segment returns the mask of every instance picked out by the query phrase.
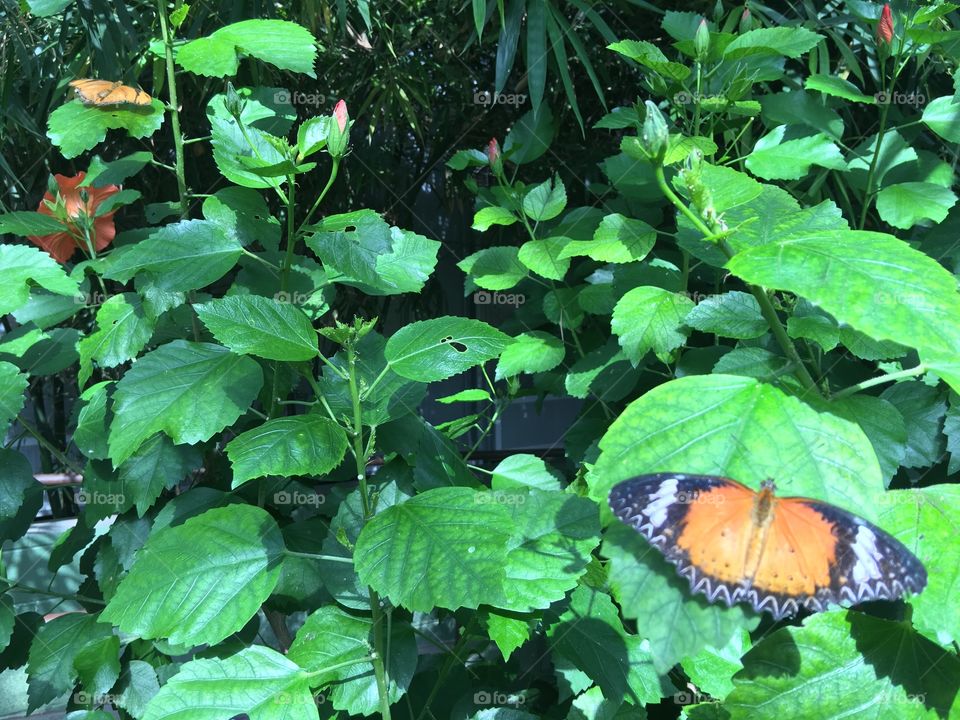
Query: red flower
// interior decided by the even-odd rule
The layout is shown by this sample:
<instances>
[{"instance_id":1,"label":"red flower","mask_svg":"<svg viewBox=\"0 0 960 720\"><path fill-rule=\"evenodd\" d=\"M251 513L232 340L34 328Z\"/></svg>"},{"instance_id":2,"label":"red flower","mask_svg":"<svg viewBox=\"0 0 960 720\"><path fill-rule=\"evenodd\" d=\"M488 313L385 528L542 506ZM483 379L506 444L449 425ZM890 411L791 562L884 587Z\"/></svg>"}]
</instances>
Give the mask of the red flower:
<instances>
[{"instance_id":1,"label":"red flower","mask_svg":"<svg viewBox=\"0 0 960 720\"><path fill-rule=\"evenodd\" d=\"M887 2L883 7L880 19L877 27L876 34L878 43L886 45L891 45L894 34L894 24L890 6Z\"/></svg>"},{"instance_id":2,"label":"red flower","mask_svg":"<svg viewBox=\"0 0 960 720\"><path fill-rule=\"evenodd\" d=\"M85 173L81 172L72 178L58 174L54 176L58 189L58 193L66 218L65 231L43 236L28 236L29 240L47 252L61 263L65 263L72 257L78 246L85 247L82 239L84 231L72 221L84 215L92 217L100 204L105 200L119 191L119 186L109 185L101 188L89 187L79 187L85 177ZM91 230L91 241L96 251L106 248L113 240L116 234L113 218L115 210L94 219ZM54 203L57 199L48 191L41 202L37 212L53 217L57 215L47 206L47 201ZM86 197L85 201L81 195L81 191Z\"/></svg>"},{"instance_id":3,"label":"red flower","mask_svg":"<svg viewBox=\"0 0 960 720\"><path fill-rule=\"evenodd\" d=\"M488 144L486 153L490 167L496 172L502 169L501 150L498 142L496 138L491 138Z\"/></svg>"},{"instance_id":4,"label":"red flower","mask_svg":"<svg viewBox=\"0 0 960 720\"><path fill-rule=\"evenodd\" d=\"M335 118L341 134L346 129L348 114L346 103L343 99L340 99L336 105L333 112Z\"/></svg>"}]
</instances>

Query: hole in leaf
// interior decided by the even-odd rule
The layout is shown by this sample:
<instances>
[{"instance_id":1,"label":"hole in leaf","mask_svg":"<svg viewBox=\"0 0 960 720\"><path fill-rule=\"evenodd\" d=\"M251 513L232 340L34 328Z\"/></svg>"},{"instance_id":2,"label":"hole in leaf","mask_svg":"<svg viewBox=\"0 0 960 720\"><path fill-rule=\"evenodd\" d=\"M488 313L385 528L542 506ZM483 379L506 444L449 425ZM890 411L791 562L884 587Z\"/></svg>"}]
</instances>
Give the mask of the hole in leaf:
<instances>
[{"instance_id":1,"label":"hole in leaf","mask_svg":"<svg viewBox=\"0 0 960 720\"><path fill-rule=\"evenodd\" d=\"M462 353L466 352L468 348L466 345L458 341L455 341L452 336L448 336L441 339L441 343L449 343L452 348L456 351Z\"/></svg>"}]
</instances>

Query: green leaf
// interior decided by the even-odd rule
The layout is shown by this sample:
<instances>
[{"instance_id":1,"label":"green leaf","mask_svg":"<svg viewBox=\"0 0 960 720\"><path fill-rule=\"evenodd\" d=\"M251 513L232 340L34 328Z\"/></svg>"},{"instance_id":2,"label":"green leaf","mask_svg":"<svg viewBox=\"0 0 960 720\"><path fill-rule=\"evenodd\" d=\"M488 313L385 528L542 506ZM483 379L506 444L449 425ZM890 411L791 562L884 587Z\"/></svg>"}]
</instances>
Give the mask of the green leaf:
<instances>
[{"instance_id":1,"label":"green leaf","mask_svg":"<svg viewBox=\"0 0 960 720\"><path fill-rule=\"evenodd\" d=\"M495 376L497 381L523 373L547 372L558 366L564 359L566 352L563 342L552 334L541 331L531 331L519 335L503 349L498 362Z\"/></svg>"},{"instance_id":2,"label":"green leaf","mask_svg":"<svg viewBox=\"0 0 960 720\"><path fill-rule=\"evenodd\" d=\"M534 455L524 454L509 455L492 470L491 485L492 490L509 490L519 488L532 488L543 490L560 491L560 485L558 473L549 468L544 460Z\"/></svg>"},{"instance_id":3,"label":"green leaf","mask_svg":"<svg viewBox=\"0 0 960 720\"><path fill-rule=\"evenodd\" d=\"M822 408L851 422L858 424L869 439L880 464L885 483L888 484L897 471L906 454L907 434L904 417L895 405L881 398L860 394L848 397L833 399Z\"/></svg>"},{"instance_id":4,"label":"green leaf","mask_svg":"<svg viewBox=\"0 0 960 720\"><path fill-rule=\"evenodd\" d=\"M381 296L421 291L426 281L435 268L440 243L415 233L391 226L370 209L355 212L329 216L313 227L318 232L307 238L307 244L321 259L330 281L358 287L368 294Z\"/></svg>"},{"instance_id":5,"label":"green leaf","mask_svg":"<svg viewBox=\"0 0 960 720\"><path fill-rule=\"evenodd\" d=\"M926 385L919 381L904 381L890 386L881 394L881 398L894 406L902 417L906 431L905 453L900 465L907 468L919 468L928 467L940 461L944 451L944 438L941 432L947 407L943 393L937 388Z\"/></svg>"},{"instance_id":6,"label":"green leaf","mask_svg":"<svg viewBox=\"0 0 960 720\"><path fill-rule=\"evenodd\" d=\"M153 155L146 151L139 151L101 165L97 171L90 169L80 186L89 186L101 188L113 184L120 184L130 177L136 174L152 161Z\"/></svg>"},{"instance_id":7,"label":"green leaf","mask_svg":"<svg viewBox=\"0 0 960 720\"><path fill-rule=\"evenodd\" d=\"M523 212L531 219L537 222L553 219L563 211L567 203L567 199L564 184L558 175L534 187L525 194L522 203Z\"/></svg>"},{"instance_id":8,"label":"green leaf","mask_svg":"<svg viewBox=\"0 0 960 720\"><path fill-rule=\"evenodd\" d=\"M71 159L91 149L106 139L108 129L124 128L133 140L151 137L162 125L165 113L163 103L155 97L148 106L112 106L108 107L86 106L78 99L59 106L48 116L46 135L66 159Z\"/></svg>"},{"instance_id":9,"label":"green leaf","mask_svg":"<svg viewBox=\"0 0 960 720\"><path fill-rule=\"evenodd\" d=\"M110 298L101 306L97 313L98 330L80 340L78 347L80 362L78 380L80 387L84 387L92 372L92 361L95 360L100 367L107 368L115 367L135 357L146 345L153 335L154 323L144 312L139 296L134 293L124 293Z\"/></svg>"},{"instance_id":10,"label":"green leaf","mask_svg":"<svg viewBox=\"0 0 960 720\"><path fill-rule=\"evenodd\" d=\"M548 54L546 35L546 25L548 12L546 0L528 0L527 7L526 29L527 33L527 77L531 104L534 112L538 111L542 102L546 85Z\"/></svg>"},{"instance_id":11,"label":"green leaf","mask_svg":"<svg viewBox=\"0 0 960 720\"><path fill-rule=\"evenodd\" d=\"M472 229L483 232L493 225L501 225L508 226L517 222L517 217L508 209L498 206L487 206L477 211L473 220Z\"/></svg>"},{"instance_id":12,"label":"green leaf","mask_svg":"<svg viewBox=\"0 0 960 720\"><path fill-rule=\"evenodd\" d=\"M34 479L31 463L23 454L14 450L0 448L0 543L21 538L32 524L44 501L43 486Z\"/></svg>"},{"instance_id":13,"label":"green leaf","mask_svg":"<svg viewBox=\"0 0 960 720\"><path fill-rule=\"evenodd\" d=\"M218 341L240 355L250 354L272 360L291 361L309 360L319 355L317 334L307 316L294 305L255 295L234 295L194 305L196 313Z\"/></svg>"},{"instance_id":14,"label":"green leaf","mask_svg":"<svg viewBox=\"0 0 960 720\"><path fill-rule=\"evenodd\" d=\"M262 195L252 188L232 186L221 189L204 200L202 207L204 218L217 224L232 238L244 246L257 242L269 250L278 251L281 229L279 221L272 215Z\"/></svg>"},{"instance_id":15,"label":"green leaf","mask_svg":"<svg viewBox=\"0 0 960 720\"><path fill-rule=\"evenodd\" d=\"M526 241L519 249L518 258L522 264L534 272L543 277L554 280L562 280L569 269L570 263L569 259L560 258L564 247L570 240L562 236L555 236L542 239Z\"/></svg>"},{"instance_id":16,"label":"green leaf","mask_svg":"<svg viewBox=\"0 0 960 720\"><path fill-rule=\"evenodd\" d=\"M480 320L455 317L441 317L435 319L411 323L398 331L387 342L385 356L394 372L404 377L421 382L431 382L451 377L499 356L512 339L508 336Z\"/></svg>"},{"instance_id":17,"label":"green leaf","mask_svg":"<svg viewBox=\"0 0 960 720\"><path fill-rule=\"evenodd\" d=\"M264 19L252 19L231 24L216 31L209 36L189 42L179 48L176 57L177 64L193 74L214 77L234 76L238 72L240 56L249 56L284 70L288 70L315 78L314 65L316 58L316 41L307 29L295 23L282 20Z\"/></svg>"},{"instance_id":18,"label":"green leaf","mask_svg":"<svg viewBox=\"0 0 960 720\"><path fill-rule=\"evenodd\" d=\"M781 55L791 58L797 58L815 47L824 37L805 28L799 27L772 27L750 30L735 37L726 47L723 54L725 59L735 59L757 54L768 55Z\"/></svg>"},{"instance_id":19,"label":"green leaf","mask_svg":"<svg viewBox=\"0 0 960 720\"><path fill-rule=\"evenodd\" d=\"M139 660L130 660L120 677L115 695L114 703L128 712L136 718L141 718L145 711L147 704L159 691L159 685L156 673L151 665L147 662Z\"/></svg>"},{"instance_id":20,"label":"green leaf","mask_svg":"<svg viewBox=\"0 0 960 720\"><path fill-rule=\"evenodd\" d=\"M853 102L868 104L876 104L876 98L865 94L854 85L843 78L822 74L814 74L807 78L804 85L806 89L817 91L829 96L838 97Z\"/></svg>"},{"instance_id":21,"label":"green leaf","mask_svg":"<svg viewBox=\"0 0 960 720\"><path fill-rule=\"evenodd\" d=\"M309 680L312 687L329 688L324 694L335 710L344 711L353 715L373 715L379 711L380 702L371 656L374 629L371 618L353 616L336 607L326 606L310 615L298 631L287 657L312 675ZM389 668L387 695L391 703L396 703L403 697L413 677L417 664L417 646L413 631L408 623L394 620L391 624L392 633L388 639L389 657L383 659Z\"/></svg>"},{"instance_id":22,"label":"green leaf","mask_svg":"<svg viewBox=\"0 0 960 720\"><path fill-rule=\"evenodd\" d=\"M734 686L731 680L732 676L743 667L741 658L750 646L750 636L744 629L739 633L735 633L727 644L719 649L708 645L699 652L684 659L681 664L684 671L700 691L721 700L732 691Z\"/></svg>"},{"instance_id":23,"label":"green leaf","mask_svg":"<svg viewBox=\"0 0 960 720\"><path fill-rule=\"evenodd\" d=\"M486 495L462 486L428 490L405 502L386 509L367 523L357 541L354 553L356 568L361 580L397 604L414 611L429 611L435 607L454 609L461 607L475 608L484 603L495 604L503 599L503 584L506 577L504 562L510 540L515 530L510 514L503 505L480 501Z\"/></svg>"},{"instance_id":24,"label":"green leaf","mask_svg":"<svg viewBox=\"0 0 960 720\"><path fill-rule=\"evenodd\" d=\"M70 613L52 619L41 626L31 644L27 666L28 684L28 714L72 689L78 676L74 663L75 658L90 644L114 635L112 629L99 623L97 614Z\"/></svg>"},{"instance_id":25,"label":"green leaf","mask_svg":"<svg viewBox=\"0 0 960 720\"><path fill-rule=\"evenodd\" d=\"M19 368L9 363L0 361L0 437L5 437L11 421L15 419L23 408L25 400L24 393L30 383L27 376L20 373Z\"/></svg>"},{"instance_id":26,"label":"green leaf","mask_svg":"<svg viewBox=\"0 0 960 720\"><path fill-rule=\"evenodd\" d=\"M120 661L119 656L120 638L114 635L110 635L87 643L74 658L73 664L78 673L80 682L84 688L95 695L105 694L113 687L120 675Z\"/></svg>"},{"instance_id":27,"label":"green leaf","mask_svg":"<svg viewBox=\"0 0 960 720\"><path fill-rule=\"evenodd\" d=\"M691 74L691 70L683 64L669 61L658 47L647 41L623 40L607 46L607 48L635 61L666 79L681 83Z\"/></svg>"},{"instance_id":28,"label":"green leaf","mask_svg":"<svg viewBox=\"0 0 960 720\"><path fill-rule=\"evenodd\" d=\"M271 516L261 508L248 505L233 505L207 511L176 526L152 532L146 543L137 553L132 567L101 615L101 620L111 622L125 632L141 638L167 638L171 643L188 645L215 644L242 628L255 614L276 585L280 572L280 562L284 548L280 531ZM162 691L150 704L152 709L162 695Z\"/></svg>"},{"instance_id":29,"label":"green leaf","mask_svg":"<svg viewBox=\"0 0 960 720\"><path fill-rule=\"evenodd\" d=\"M158 433L149 439L126 461L119 467L119 477L122 483L123 491L136 506L138 515L142 518L164 489L171 488L184 479L187 474L201 467L202 459L200 452L195 447L184 445L174 445L165 435Z\"/></svg>"},{"instance_id":30,"label":"green leaf","mask_svg":"<svg viewBox=\"0 0 960 720\"><path fill-rule=\"evenodd\" d=\"M525 6L525 0L511 0L504 15L505 2L499 4L502 22L500 35L498 39L495 69L495 92L498 93L502 91L512 69L516 53Z\"/></svg>"},{"instance_id":31,"label":"green leaf","mask_svg":"<svg viewBox=\"0 0 960 720\"><path fill-rule=\"evenodd\" d=\"M73 434L73 441L82 454L91 459L109 459L109 454L107 442L108 429L107 418L107 406L108 394L113 382L109 381L104 381L88 388L81 393L80 398L77 426Z\"/></svg>"},{"instance_id":32,"label":"green leaf","mask_svg":"<svg viewBox=\"0 0 960 720\"><path fill-rule=\"evenodd\" d=\"M347 449L347 438L341 427L328 418L313 414L273 419L239 435L225 447L233 468L232 488L236 488L249 480L268 475L290 476L305 475L323 475L339 465Z\"/></svg>"},{"instance_id":33,"label":"green leaf","mask_svg":"<svg viewBox=\"0 0 960 720\"><path fill-rule=\"evenodd\" d=\"M594 234L593 239L588 241L569 241L558 254L560 259L577 256L587 256L596 261L607 263L627 263L641 260L652 250L656 237L655 229L643 221L628 218L618 213L605 216Z\"/></svg>"},{"instance_id":34,"label":"green leaf","mask_svg":"<svg viewBox=\"0 0 960 720\"><path fill-rule=\"evenodd\" d=\"M505 661L509 660L514 650L518 649L530 638L531 630L531 620L520 618L491 609L487 615L487 631L490 638L497 646Z\"/></svg>"},{"instance_id":35,"label":"green leaf","mask_svg":"<svg viewBox=\"0 0 960 720\"><path fill-rule=\"evenodd\" d=\"M618 345L614 338L610 338L606 344L588 353L574 363L567 373L564 386L567 392L574 397L585 399L590 392L606 401L610 401L621 398L632 389L636 377L630 373L631 364L625 353ZM614 389L618 389L617 395L613 394Z\"/></svg>"},{"instance_id":36,"label":"green leaf","mask_svg":"<svg viewBox=\"0 0 960 720\"><path fill-rule=\"evenodd\" d=\"M952 96L945 96L933 99L924 109L922 121L941 138L949 142L955 143L960 142L960 103L955 102Z\"/></svg>"},{"instance_id":37,"label":"green leaf","mask_svg":"<svg viewBox=\"0 0 960 720\"><path fill-rule=\"evenodd\" d=\"M274 144L276 138L265 131L247 124L242 128L235 118L218 116L213 99L208 106L207 112L211 128L211 141L214 159L222 175L237 185L249 188L280 188L281 183L280 179L261 175L254 171L256 167L266 167L275 166L285 161L285 155Z\"/></svg>"},{"instance_id":38,"label":"green leaf","mask_svg":"<svg viewBox=\"0 0 960 720\"><path fill-rule=\"evenodd\" d=\"M547 636L552 652L566 659L583 672L600 687L606 698L616 701L628 699L637 704L657 703L661 696L659 679L653 665L653 660L640 637L628 634L622 624L618 612L609 595L581 585L572 594L569 608L547 629Z\"/></svg>"},{"instance_id":39,"label":"green leaf","mask_svg":"<svg viewBox=\"0 0 960 720\"><path fill-rule=\"evenodd\" d=\"M543 103L538 112L529 111L513 124L503 143L503 154L506 159L518 165L532 162L542 156L548 150L556 132L555 122L548 105ZM523 6L523 0L514 0L514 4ZM574 37L568 36L572 41Z\"/></svg>"},{"instance_id":40,"label":"green leaf","mask_svg":"<svg viewBox=\"0 0 960 720\"><path fill-rule=\"evenodd\" d=\"M258 364L249 358L236 355L218 345L177 340L160 347L140 358L116 385L109 442L110 455L116 468L133 454L140 445L156 432L163 431L178 444L204 441L235 421L255 399L263 381L262 372Z\"/></svg>"},{"instance_id":41,"label":"green leaf","mask_svg":"<svg viewBox=\"0 0 960 720\"><path fill-rule=\"evenodd\" d=\"M846 170L847 166L839 149L826 135L818 134L796 139L783 140L788 126L780 125L758 141L753 150L747 157L745 163L748 169L755 175L764 179L796 180L806 175L812 165L838 170Z\"/></svg>"},{"instance_id":42,"label":"green leaf","mask_svg":"<svg viewBox=\"0 0 960 720\"><path fill-rule=\"evenodd\" d=\"M795 339L802 338L816 342L825 351L830 351L838 345L840 332L836 323L831 317L821 315L798 316L794 315L788 318L787 330L790 337Z\"/></svg>"},{"instance_id":43,"label":"green leaf","mask_svg":"<svg viewBox=\"0 0 960 720\"><path fill-rule=\"evenodd\" d=\"M224 658L195 659L185 663L149 702L141 720L218 720L244 715L251 720L314 720L318 717L307 674L296 664L271 648L261 645L252 645Z\"/></svg>"},{"instance_id":44,"label":"green leaf","mask_svg":"<svg viewBox=\"0 0 960 720\"><path fill-rule=\"evenodd\" d=\"M956 678L960 670L957 658L913 630L908 623L897 622L855 612L814 614L800 626L783 627L759 642L743 658L744 669L734 677L734 689L722 703L732 717L810 717L833 718L862 716L865 708L890 708L890 717L906 718L950 717L956 694ZM783 673L784 652L793 658L793 672Z\"/></svg>"},{"instance_id":45,"label":"green leaf","mask_svg":"<svg viewBox=\"0 0 960 720\"><path fill-rule=\"evenodd\" d=\"M204 287L219 279L233 268L243 249L235 237L231 237L217 224L204 220L187 220L159 229L140 242L114 251L101 262L104 277L125 283L139 273L145 273L156 288L168 291L187 291Z\"/></svg>"},{"instance_id":46,"label":"green leaf","mask_svg":"<svg viewBox=\"0 0 960 720\"><path fill-rule=\"evenodd\" d=\"M457 267L464 271L477 286L484 289L497 291L512 288L529 274L526 266L520 262L518 248L501 246L482 249L470 255L457 263Z\"/></svg>"},{"instance_id":47,"label":"green leaf","mask_svg":"<svg viewBox=\"0 0 960 720\"><path fill-rule=\"evenodd\" d=\"M628 358L636 365L650 349L662 357L685 342L686 336L681 329L686 315L695 305L688 297L656 287L648 286L635 288L622 297L614 309L611 326Z\"/></svg>"},{"instance_id":48,"label":"green leaf","mask_svg":"<svg viewBox=\"0 0 960 720\"><path fill-rule=\"evenodd\" d=\"M448 396L437 398L437 402L444 404L450 404L460 402L492 402L493 400L488 391L481 389L467 389Z\"/></svg>"},{"instance_id":49,"label":"green leaf","mask_svg":"<svg viewBox=\"0 0 960 720\"><path fill-rule=\"evenodd\" d=\"M780 125L804 125L822 133L835 140L840 140L843 134L844 124L843 120L835 110L824 105L820 97L802 90L793 90L776 93L766 94L760 100L763 110L764 123L768 128Z\"/></svg>"},{"instance_id":50,"label":"green leaf","mask_svg":"<svg viewBox=\"0 0 960 720\"><path fill-rule=\"evenodd\" d=\"M50 255L35 248L22 245L0 244L0 316L20 309L27 302L30 294L31 282L59 295L68 296L75 296L80 292L77 281L68 276L61 265L54 260Z\"/></svg>"},{"instance_id":51,"label":"green leaf","mask_svg":"<svg viewBox=\"0 0 960 720\"><path fill-rule=\"evenodd\" d=\"M695 329L725 337L740 339L747 339L760 337L768 331L768 324L761 313L759 304L752 294L743 292L733 291L708 297L691 309L684 320L685 324Z\"/></svg>"},{"instance_id":52,"label":"green leaf","mask_svg":"<svg viewBox=\"0 0 960 720\"><path fill-rule=\"evenodd\" d=\"M876 207L882 221L901 229L908 229L919 223L926 224L942 222L957 200L956 194L948 188L926 182L906 182L884 187L876 196Z\"/></svg>"},{"instance_id":53,"label":"green leaf","mask_svg":"<svg viewBox=\"0 0 960 720\"><path fill-rule=\"evenodd\" d=\"M38 212L22 211L16 211L0 215L0 234L8 233L20 236L41 235L39 236L65 232L65 225L55 218Z\"/></svg>"}]
</instances>

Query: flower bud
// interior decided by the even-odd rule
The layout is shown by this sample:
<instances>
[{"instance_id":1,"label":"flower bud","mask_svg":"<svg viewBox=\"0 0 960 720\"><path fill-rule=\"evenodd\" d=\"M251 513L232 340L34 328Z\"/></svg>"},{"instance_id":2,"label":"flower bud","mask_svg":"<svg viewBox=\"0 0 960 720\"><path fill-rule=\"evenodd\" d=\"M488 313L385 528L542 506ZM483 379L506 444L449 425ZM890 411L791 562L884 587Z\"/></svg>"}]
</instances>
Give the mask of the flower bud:
<instances>
[{"instance_id":1,"label":"flower bud","mask_svg":"<svg viewBox=\"0 0 960 720\"><path fill-rule=\"evenodd\" d=\"M503 163L501 153L501 149L496 138L491 138L487 147L487 156L490 167L497 176L503 172Z\"/></svg>"},{"instance_id":2,"label":"flower bud","mask_svg":"<svg viewBox=\"0 0 960 720\"><path fill-rule=\"evenodd\" d=\"M876 31L877 44L888 48L893 41L894 31L894 24L890 5L887 2L883 7Z\"/></svg>"},{"instance_id":3,"label":"flower bud","mask_svg":"<svg viewBox=\"0 0 960 720\"><path fill-rule=\"evenodd\" d=\"M709 51L710 41L710 32L705 18L700 21L694 37L694 47L697 60L702 63L706 58Z\"/></svg>"},{"instance_id":4,"label":"flower bud","mask_svg":"<svg viewBox=\"0 0 960 720\"><path fill-rule=\"evenodd\" d=\"M669 132L664 118L660 111L654 103L649 101L645 101L646 117L643 124L641 141L643 148L650 159L658 164L661 163L666 153L669 141Z\"/></svg>"},{"instance_id":5,"label":"flower bud","mask_svg":"<svg viewBox=\"0 0 960 720\"><path fill-rule=\"evenodd\" d=\"M753 23L752 16L748 7L745 6L741 14L739 22L739 31L741 35L749 31L753 28Z\"/></svg>"},{"instance_id":6,"label":"flower bud","mask_svg":"<svg viewBox=\"0 0 960 720\"><path fill-rule=\"evenodd\" d=\"M348 114L347 107L345 101L341 99L336 105L329 119L329 128L327 138L327 149L330 155L336 158L340 158L345 154L349 141L349 131L351 123Z\"/></svg>"},{"instance_id":7,"label":"flower bud","mask_svg":"<svg viewBox=\"0 0 960 720\"><path fill-rule=\"evenodd\" d=\"M246 105L246 101L237 93L232 83L228 81L224 101L224 105L227 112L239 122L242 113Z\"/></svg>"}]
</instances>

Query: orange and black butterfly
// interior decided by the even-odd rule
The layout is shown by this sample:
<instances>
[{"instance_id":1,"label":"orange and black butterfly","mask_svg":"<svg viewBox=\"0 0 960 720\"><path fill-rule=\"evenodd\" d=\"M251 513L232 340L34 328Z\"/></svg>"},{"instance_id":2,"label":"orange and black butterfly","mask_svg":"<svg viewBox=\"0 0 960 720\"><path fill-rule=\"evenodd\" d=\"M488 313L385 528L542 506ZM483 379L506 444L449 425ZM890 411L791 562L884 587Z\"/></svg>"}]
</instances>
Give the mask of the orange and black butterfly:
<instances>
[{"instance_id":1,"label":"orange and black butterfly","mask_svg":"<svg viewBox=\"0 0 960 720\"><path fill-rule=\"evenodd\" d=\"M692 592L705 595L709 602L748 603L758 612L767 611L777 620L804 608L821 612L831 603L894 599L908 592L919 593L928 582L925 567L901 542L870 522L828 503L801 497L775 497L773 481L765 481L759 493L727 477L674 473L642 475L614 486L608 500L615 516L646 537L689 582Z\"/></svg>"},{"instance_id":2,"label":"orange and black butterfly","mask_svg":"<svg viewBox=\"0 0 960 720\"><path fill-rule=\"evenodd\" d=\"M69 86L73 88L76 95L84 105L101 107L106 106L131 105L143 106L151 104L152 100L151 96L144 91L124 85L119 82L89 79L78 79L70 82Z\"/></svg>"}]
</instances>

